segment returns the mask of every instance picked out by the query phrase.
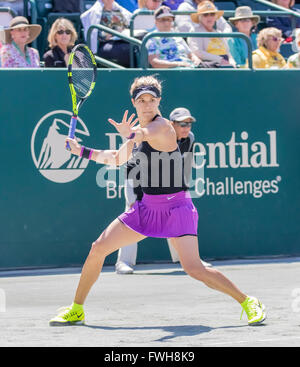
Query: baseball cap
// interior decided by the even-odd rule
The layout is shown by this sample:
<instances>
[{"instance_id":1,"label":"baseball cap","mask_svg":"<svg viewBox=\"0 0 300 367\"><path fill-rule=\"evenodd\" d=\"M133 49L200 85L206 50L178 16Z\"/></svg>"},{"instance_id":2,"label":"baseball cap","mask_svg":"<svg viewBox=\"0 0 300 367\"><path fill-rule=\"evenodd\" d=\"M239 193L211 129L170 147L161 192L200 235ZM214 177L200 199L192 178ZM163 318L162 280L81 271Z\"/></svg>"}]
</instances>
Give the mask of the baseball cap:
<instances>
[{"instance_id":1,"label":"baseball cap","mask_svg":"<svg viewBox=\"0 0 300 367\"><path fill-rule=\"evenodd\" d=\"M160 6L154 13L155 19L159 19L165 17L171 17L175 18L175 17L171 10L168 6Z\"/></svg>"},{"instance_id":2,"label":"baseball cap","mask_svg":"<svg viewBox=\"0 0 300 367\"><path fill-rule=\"evenodd\" d=\"M179 121L179 122L189 118L193 121L191 122L196 122L196 119L192 116L190 112L187 108L180 107L175 109L170 113L169 119L172 121Z\"/></svg>"}]
</instances>

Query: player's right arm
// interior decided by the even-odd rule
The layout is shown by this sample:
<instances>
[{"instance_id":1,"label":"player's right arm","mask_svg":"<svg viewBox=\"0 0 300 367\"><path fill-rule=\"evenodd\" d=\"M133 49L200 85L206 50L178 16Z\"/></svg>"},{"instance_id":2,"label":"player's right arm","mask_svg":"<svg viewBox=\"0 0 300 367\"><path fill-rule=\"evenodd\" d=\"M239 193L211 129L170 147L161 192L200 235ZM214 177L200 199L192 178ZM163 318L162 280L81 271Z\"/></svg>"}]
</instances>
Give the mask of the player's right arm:
<instances>
[{"instance_id":1,"label":"player's right arm","mask_svg":"<svg viewBox=\"0 0 300 367\"><path fill-rule=\"evenodd\" d=\"M134 144L134 140L128 140L121 146L119 150L99 150L93 149L91 160L92 160L98 163L110 165L114 166L118 166L122 165L128 161L131 157ZM70 142L69 143L71 149L71 153L75 155L80 156L82 147L75 139L66 138L66 142Z\"/></svg>"}]
</instances>

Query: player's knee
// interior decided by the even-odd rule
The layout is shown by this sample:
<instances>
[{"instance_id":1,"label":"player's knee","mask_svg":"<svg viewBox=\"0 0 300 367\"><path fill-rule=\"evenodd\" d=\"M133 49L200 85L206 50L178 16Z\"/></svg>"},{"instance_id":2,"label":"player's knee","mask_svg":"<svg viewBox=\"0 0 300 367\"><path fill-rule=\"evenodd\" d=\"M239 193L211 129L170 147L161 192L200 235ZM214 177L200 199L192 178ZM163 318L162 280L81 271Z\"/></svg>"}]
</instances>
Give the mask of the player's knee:
<instances>
[{"instance_id":1,"label":"player's knee","mask_svg":"<svg viewBox=\"0 0 300 367\"><path fill-rule=\"evenodd\" d=\"M195 265L184 267L185 272L190 276L193 278L194 278L205 283L206 279L206 273L205 269L202 264L199 264Z\"/></svg>"},{"instance_id":2,"label":"player's knee","mask_svg":"<svg viewBox=\"0 0 300 367\"><path fill-rule=\"evenodd\" d=\"M104 247L102 245L102 241L101 241L98 240L93 242L91 247L90 254L92 256L103 257L107 256L105 254Z\"/></svg>"}]
</instances>

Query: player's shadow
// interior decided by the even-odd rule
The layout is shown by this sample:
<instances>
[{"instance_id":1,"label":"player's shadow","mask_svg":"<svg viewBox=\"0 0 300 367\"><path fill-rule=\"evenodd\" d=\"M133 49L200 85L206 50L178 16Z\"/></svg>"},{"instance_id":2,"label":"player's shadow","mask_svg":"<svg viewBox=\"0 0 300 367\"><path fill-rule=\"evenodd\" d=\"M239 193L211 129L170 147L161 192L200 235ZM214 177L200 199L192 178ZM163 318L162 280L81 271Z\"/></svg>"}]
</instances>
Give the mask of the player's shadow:
<instances>
[{"instance_id":1,"label":"player's shadow","mask_svg":"<svg viewBox=\"0 0 300 367\"><path fill-rule=\"evenodd\" d=\"M156 330L163 331L169 333L169 335L164 336L158 339L153 340L159 342L164 342L179 337L189 337L198 335L209 332L213 330L223 329L240 328L249 327L246 325L238 325L218 327L215 328L201 325L189 325L167 326L155 326L133 327L119 327L101 326L91 325L85 324L84 326L89 328L110 331L115 331L128 330L137 331Z\"/></svg>"}]
</instances>

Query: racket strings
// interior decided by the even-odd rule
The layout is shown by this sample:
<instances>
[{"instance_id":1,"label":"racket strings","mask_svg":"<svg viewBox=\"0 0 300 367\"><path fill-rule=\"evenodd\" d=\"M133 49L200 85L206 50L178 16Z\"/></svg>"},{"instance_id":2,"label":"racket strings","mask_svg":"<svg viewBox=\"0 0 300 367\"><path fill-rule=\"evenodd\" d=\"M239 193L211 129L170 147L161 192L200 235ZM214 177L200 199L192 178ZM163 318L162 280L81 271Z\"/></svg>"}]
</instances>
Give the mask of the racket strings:
<instances>
[{"instance_id":1,"label":"racket strings","mask_svg":"<svg viewBox=\"0 0 300 367\"><path fill-rule=\"evenodd\" d=\"M74 87L76 91L77 97L84 98L89 92L93 82L95 81L95 74L94 65L90 54L84 48L76 50L72 64L72 78Z\"/></svg>"}]
</instances>

